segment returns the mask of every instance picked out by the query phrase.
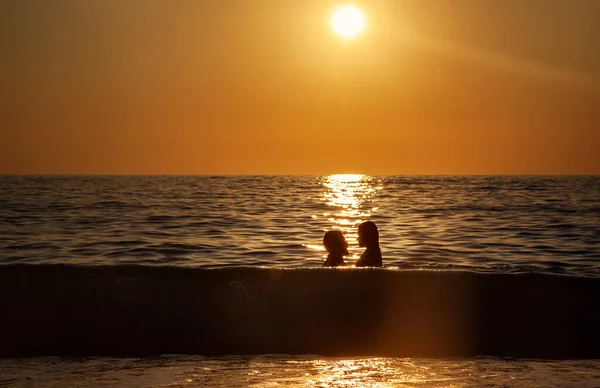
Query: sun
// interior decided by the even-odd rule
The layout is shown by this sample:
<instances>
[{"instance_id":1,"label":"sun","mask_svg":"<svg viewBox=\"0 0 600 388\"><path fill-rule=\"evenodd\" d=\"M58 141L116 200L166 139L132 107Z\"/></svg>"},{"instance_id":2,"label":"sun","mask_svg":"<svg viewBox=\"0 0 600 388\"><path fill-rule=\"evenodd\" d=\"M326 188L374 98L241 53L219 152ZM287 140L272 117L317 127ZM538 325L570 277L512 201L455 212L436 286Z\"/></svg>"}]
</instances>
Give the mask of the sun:
<instances>
[{"instance_id":1,"label":"sun","mask_svg":"<svg viewBox=\"0 0 600 388\"><path fill-rule=\"evenodd\" d=\"M365 18L361 10L353 6L348 5L337 8L331 17L331 27L335 33L345 38L352 38L359 34L364 28L366 23Z\"/></svg>"}]
</instances>

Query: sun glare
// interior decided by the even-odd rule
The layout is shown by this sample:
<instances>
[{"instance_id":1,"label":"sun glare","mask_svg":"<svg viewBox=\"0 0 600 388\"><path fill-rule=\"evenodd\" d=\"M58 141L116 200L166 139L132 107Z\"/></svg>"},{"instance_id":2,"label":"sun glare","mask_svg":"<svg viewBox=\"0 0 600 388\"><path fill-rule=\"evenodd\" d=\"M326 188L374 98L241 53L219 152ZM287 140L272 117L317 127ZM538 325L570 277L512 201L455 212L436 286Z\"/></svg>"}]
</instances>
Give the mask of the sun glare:
<instances>
[{"instance_id":1,"label":"sun glare","mask_svg":"<svg viewBox=\"0 0 600 388\"><path fill-rule=\"evenodd\" d=\"M366 22L363 13L357 8L353 6L342 6L335 11L331 19L331 26L335 33L346 38L351 38L359 34L364 29Z\"/></svg>"}]
</instances>

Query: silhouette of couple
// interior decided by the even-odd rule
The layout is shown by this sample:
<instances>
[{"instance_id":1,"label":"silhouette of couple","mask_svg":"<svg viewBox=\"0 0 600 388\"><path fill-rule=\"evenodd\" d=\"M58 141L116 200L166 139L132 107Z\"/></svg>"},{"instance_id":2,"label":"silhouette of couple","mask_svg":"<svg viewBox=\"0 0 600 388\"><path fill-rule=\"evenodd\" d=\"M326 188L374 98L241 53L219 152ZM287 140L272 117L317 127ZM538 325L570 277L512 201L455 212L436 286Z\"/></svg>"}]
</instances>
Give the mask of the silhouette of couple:
<instances>
[{"instance_id":1,"label":"silhouette of couple","mask_svg":"<svg viewBox=\"0 0 600 388\"><path fill-rule=\"evenodd\" d=\"M365 247L366 249L355 264L356 267L382 267L382 257L379 245L379 234L376 224L370 221L367 221L360 224L358 228L358 241L359 247ZM348 244L342 232L338 230L332 230L325 233L323 240L323 244L329 254L323 266L328 267L346 266L347 265L344 261L343 256L348 255Z\"/></svg>"}]
</instances>

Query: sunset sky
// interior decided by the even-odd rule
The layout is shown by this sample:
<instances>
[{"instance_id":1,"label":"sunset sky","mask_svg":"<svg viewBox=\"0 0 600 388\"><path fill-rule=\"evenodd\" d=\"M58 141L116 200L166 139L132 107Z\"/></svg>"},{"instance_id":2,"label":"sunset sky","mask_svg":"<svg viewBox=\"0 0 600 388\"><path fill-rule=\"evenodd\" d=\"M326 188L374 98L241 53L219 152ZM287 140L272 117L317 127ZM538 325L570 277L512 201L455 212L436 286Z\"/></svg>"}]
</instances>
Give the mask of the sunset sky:
<instances>
[{"instance_id":1,"label":"sunset sky","mask_svg":"<svg viewBox=\"0 0 600 388\"><path fill-rule=\"evenodd\" d=\"M342 173L391 174L600 174L600 0L378 0L353 2L366 16L366 28L353 40L334 35L328 22L337 6L351 2L319 0L10 0L0 2L0 174L319 174Z\"/></svg>"}]
</instances>

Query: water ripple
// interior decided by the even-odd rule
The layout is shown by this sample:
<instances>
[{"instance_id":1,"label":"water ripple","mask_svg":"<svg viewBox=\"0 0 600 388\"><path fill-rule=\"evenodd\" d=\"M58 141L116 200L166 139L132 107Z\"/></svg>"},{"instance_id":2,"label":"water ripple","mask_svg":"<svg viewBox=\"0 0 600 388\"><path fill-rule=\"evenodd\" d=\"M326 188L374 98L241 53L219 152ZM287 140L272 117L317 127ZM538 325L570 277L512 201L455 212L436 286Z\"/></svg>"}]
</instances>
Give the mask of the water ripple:
<instances>
[{"instance_id":1,"label":"water ripple","mask_svg":"<svg viewBox=\"0 0 600 388\"><path fill-rule=\"evenodd\" d=\"M600 177L426 177L333 175L297 177L253 176L224 177L182 176L88 176L0 176L0 263L71 263L96 265L125 263L214 267L242 265L259 265L291 268L320 266L323 258L322 234L333 228L342 229L350 243L348 263L352 263L361 253L356 241L356 226L369 218L379 225L385 265L396 268L471 269L481 271L521 272L540 271L600 277Z\"/></svg>"}]
</instances>

